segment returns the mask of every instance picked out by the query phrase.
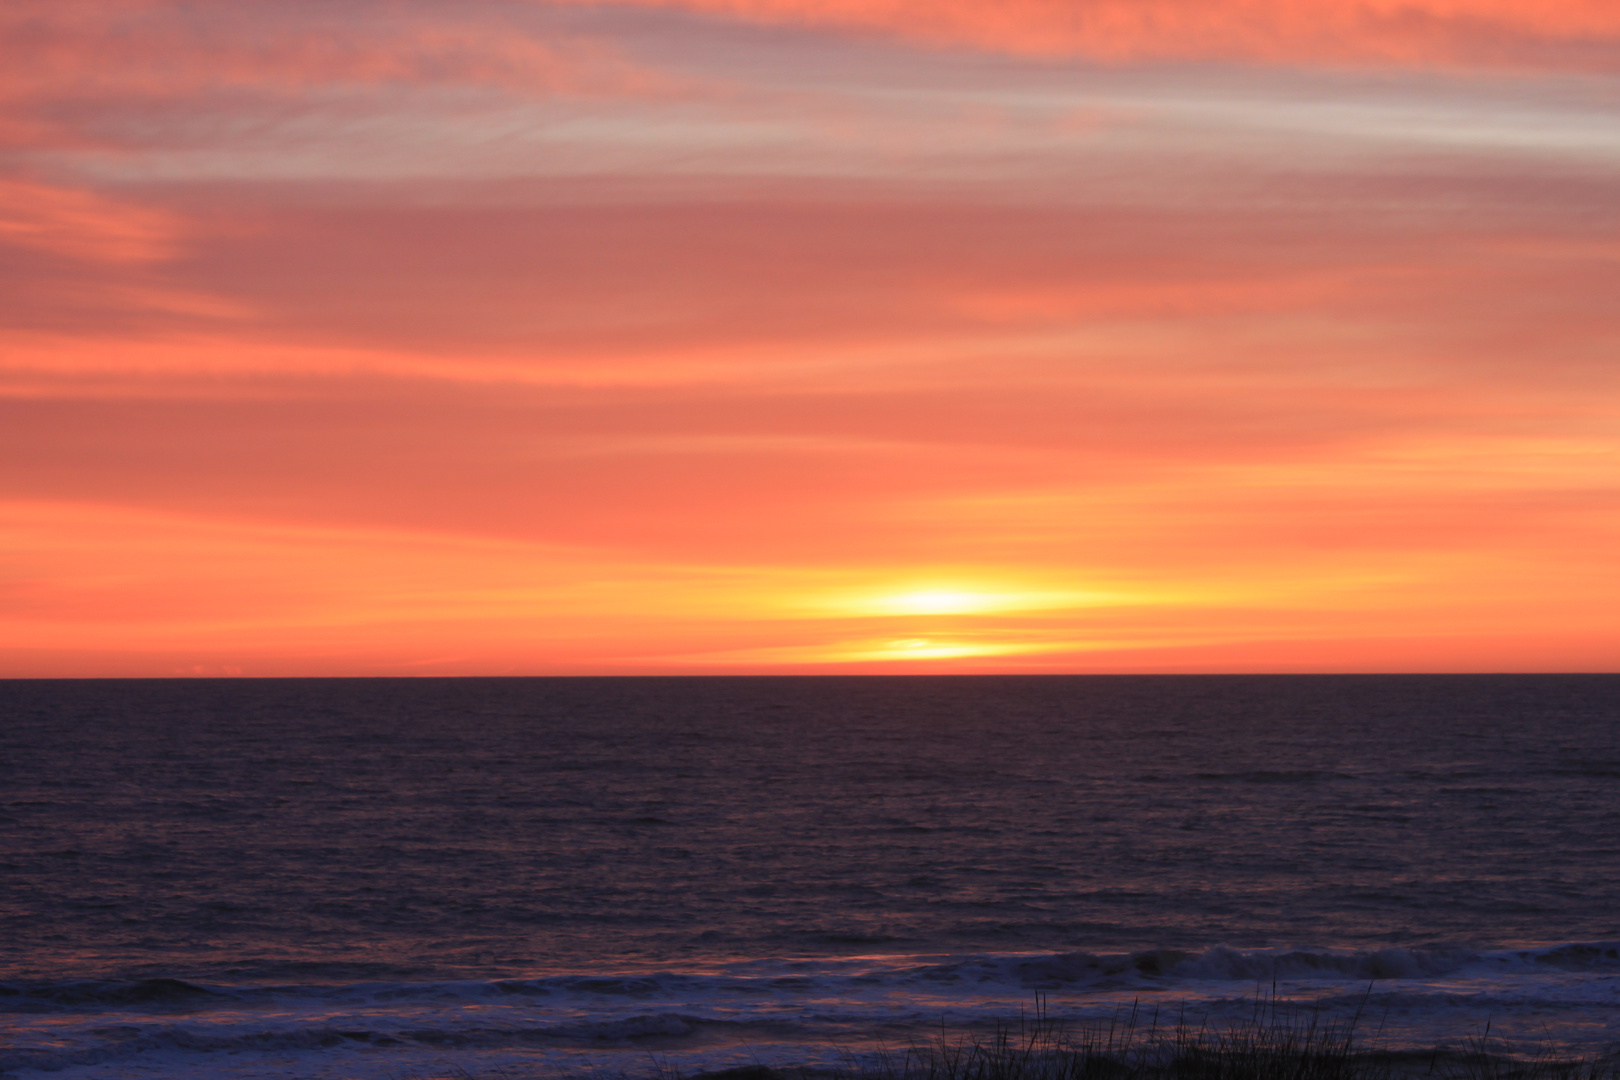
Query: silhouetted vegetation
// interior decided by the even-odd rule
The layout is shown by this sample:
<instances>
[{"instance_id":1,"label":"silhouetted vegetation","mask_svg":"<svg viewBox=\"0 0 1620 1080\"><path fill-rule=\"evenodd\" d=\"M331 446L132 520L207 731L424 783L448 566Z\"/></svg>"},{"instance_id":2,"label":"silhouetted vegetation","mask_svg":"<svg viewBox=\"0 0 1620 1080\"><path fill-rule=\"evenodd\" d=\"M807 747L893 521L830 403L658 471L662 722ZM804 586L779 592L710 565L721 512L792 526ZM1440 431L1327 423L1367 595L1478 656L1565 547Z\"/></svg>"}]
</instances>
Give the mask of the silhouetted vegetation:
<instances>
[{"instance_id":1,"label":"silhouetted vegetation","mask_svg":"<svg viewBox=\"0 0 1620 1080\"><path fill-rule=\"evenodd\" d=\"M649 1076L628 1071L613 1080L876 1080L1620 1080L1620 1051L1576 1058L1543 1046L1526 1053L1486 1029L1459 1044L1423 1052L1382 1049L1376 1031L1363 1044L1364 1013L1332 1018L1315 1010L1291 1008L1263 995L1246 1019L1223 1026L1190 1022L1183 1013L1166 1023L1159 1011L1134 1008L1105 1025L1073 1027L1050 1017L1040 997L1033 1012L984 1032L941 1030L933 1039L898 1050L852 1055L840 1069L776 1068L755 1064L691 1074L666 1062L656 1065ZM529 1076L498 1070L490 1075L460 1073L455 1080L532 1080ZM579 1080L548 1073L543 1080Z\"/></svg>"},{"instance_id":2,"label":"silhouetted vegetation","mask_svg":"<svg viewBox=\"0 0 1620 1080\"><path fill-rule=\"evenodd\" d=\"M987 1036L943 1030L928 1043L851 1059L847 1066L822 1080L1416 1080L1620 1080L1620 1054L1575 1059L1545 1047L1526 1054L1486 1030L1455 1048L1437 1048L1426 1053L1382 1049L1376 1029L1364 1045L1365 1012L1336 1017L1285 1006L1270 996L1261 996L1246 1019L1219 1027L1178 1015L1167 1025L1159 1012L1134 1008L1105 1026L1072 1027L1050 1018L1040 997L1032 1014L998 1026ZM795 1080L795 1071L753 1066L690 1077L685 1080ZM797 1080L812 1080L807 1070Z\"/></svg>"}]
</instances>

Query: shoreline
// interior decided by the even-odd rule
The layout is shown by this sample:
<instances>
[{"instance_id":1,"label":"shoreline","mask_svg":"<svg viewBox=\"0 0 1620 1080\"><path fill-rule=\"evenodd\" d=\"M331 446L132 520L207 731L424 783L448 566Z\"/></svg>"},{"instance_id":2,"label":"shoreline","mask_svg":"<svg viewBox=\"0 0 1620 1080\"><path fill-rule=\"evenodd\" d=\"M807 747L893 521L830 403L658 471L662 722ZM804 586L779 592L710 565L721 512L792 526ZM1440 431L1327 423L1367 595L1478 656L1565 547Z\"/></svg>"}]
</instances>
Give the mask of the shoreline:
<instances>
[{"instance_id":1,"label":"shoreline","mask_svg":"<svg viewBox=\"0 0 1620 1080\"><path fill-rule=\"evenodd\" d=\"M1598 1054L1566 1054L1545 1046L1531 1048L1486 1036L1475 1037L1465 1045L1438 1044L1428 1050L1361 1048L1345 1041L1346 1031L1330 1025L1313 1029L1293 1026L1239 1031L1178 1032L1149 1044L1108 1047L1065 1041L1046 1032L983 1041L942 1033L933 1044L850 1056L842 1066L744 1064L689 1072L655 1056L644 1068L600 1066L571 1070L554 1066L473 1068L452 1065L452 1071L397 1074L399 1080L1420 1080L1620 1080L1620 1043Z\"/></svg>"}]
</instances>

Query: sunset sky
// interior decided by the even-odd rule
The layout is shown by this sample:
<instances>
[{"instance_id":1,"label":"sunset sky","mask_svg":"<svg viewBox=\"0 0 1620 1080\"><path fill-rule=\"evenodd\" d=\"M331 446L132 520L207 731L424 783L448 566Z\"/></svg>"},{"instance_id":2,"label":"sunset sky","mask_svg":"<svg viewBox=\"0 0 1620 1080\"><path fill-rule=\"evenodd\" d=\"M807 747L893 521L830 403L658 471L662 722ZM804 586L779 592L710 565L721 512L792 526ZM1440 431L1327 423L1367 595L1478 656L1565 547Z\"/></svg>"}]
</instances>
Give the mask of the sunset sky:
<instances>
[{"instance_id":1,"label":"sunset sky","mask_svg":"<svg viewBox=\"0 0 1620 1080\"><path fill-rule=\"evenodd\" d=\"M1620 670L1620 5L1611 0L401 0L5 0L0 18L0 676L501 674L912 671L1090 672Z\"/></svg>"}]
</instances>

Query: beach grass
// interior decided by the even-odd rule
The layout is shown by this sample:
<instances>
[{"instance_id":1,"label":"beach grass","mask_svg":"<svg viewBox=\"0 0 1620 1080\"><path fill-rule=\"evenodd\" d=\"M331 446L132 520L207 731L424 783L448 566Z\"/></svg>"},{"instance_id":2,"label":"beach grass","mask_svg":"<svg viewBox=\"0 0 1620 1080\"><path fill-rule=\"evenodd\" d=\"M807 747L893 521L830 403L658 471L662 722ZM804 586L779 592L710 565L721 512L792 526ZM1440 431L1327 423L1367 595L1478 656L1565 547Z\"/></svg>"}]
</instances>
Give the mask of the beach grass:
<instances>
[{"instance_id":1,"label":"beach grass","mask_svg":"<svg viewBox=\"0 0 1620 1080\"><path fill-rule=\"evenodd\" d=\"M657 1058L642 1070L534 1073L456 1071L452 1080L1620 1080L1620 1049L1599 1055L1570 1055L1551 1045L1517 1046L1485 1029L1456 1042L1426 1050L1392 1050L1381 1047L1377 1023L1369 1023L1364 1008L1349 1015L1331 1016L1279 1002L1274 995L1261 995L1248 1017L1221 1025L1134 1006L1103 1025L1072 1026L1049 1016L1044 999L1037 996L1033 1010L987 1029L953 1029L944 1025L930 1037L899 1048L846 1054L844 1065L834 1068L782 1068L757 1064L693 1073Z\"/></svg>"},{"instance_id":2,"label":"beach grass","mask_svg":"<svg viewBox=\"0 0 1620 1080\"><path fill-rule=\"evenodd\" d=\"M900 1049L850 1057L845 1067L834 1071L775 1070L753 1065L687 1077L669 1073L657 1080L1417 1080L1620 1080L1620 1054L1572 1057L1546 1045L1525 1050L1491 1034L1490 1027L1453 1045L1425 1051L1391 1051L1380 1046L1379 1032L1362 1010L1338 1018L1283 1005L1272 995L1262 995L1246 1018L1222 1025L1191 1021L1183 1012L1166 1020L1162 1013L1134 1008L1105 1025L1072 1027L1050 1017L1039 997L1032 1012L983 1032L956 1032L943 1028L929 1040Z\"/></svg>"}]
</instances>

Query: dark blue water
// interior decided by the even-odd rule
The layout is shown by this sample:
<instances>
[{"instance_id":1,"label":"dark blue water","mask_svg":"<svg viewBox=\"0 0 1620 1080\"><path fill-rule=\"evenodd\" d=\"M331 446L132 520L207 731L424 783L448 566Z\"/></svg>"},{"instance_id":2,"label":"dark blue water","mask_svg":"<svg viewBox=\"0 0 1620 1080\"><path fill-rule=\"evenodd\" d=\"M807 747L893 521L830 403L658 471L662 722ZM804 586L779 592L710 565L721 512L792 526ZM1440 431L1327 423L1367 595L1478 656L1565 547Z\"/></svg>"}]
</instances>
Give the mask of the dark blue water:
<instances>
[{"instance_id":1,"label":"dark blue water","mask_svg":"<svg viewBox=\"0 0 1620 1080\"><path fill-rule=\"evenodd\" d=\"M242 1038L306 1040L340 1017L379 1070L446 1047L399 1032L462 1032L462 1052L507 1055L658 1046L717 1062L742 1043L788 1047L833 1036L856 1044L882 1024L1008 1007L1040 988L1079 1012L1155 992L1219 1003L1276 974L1360 994L1376 979L1415 1038L1439 1038L1469 1001L1555 1013L1571 1041L1617 1038L1620 983L1620 676L1421 677L1005 677L0 682L0 1003L24 1033L0 1052L0 1069L164 1067L172 1075L369 1075L336 1048L311 1046L289 1073L243 1052Z\"/></svg>"}]
</instances>

